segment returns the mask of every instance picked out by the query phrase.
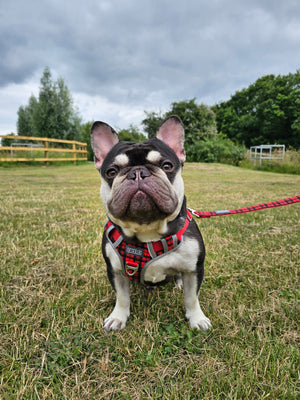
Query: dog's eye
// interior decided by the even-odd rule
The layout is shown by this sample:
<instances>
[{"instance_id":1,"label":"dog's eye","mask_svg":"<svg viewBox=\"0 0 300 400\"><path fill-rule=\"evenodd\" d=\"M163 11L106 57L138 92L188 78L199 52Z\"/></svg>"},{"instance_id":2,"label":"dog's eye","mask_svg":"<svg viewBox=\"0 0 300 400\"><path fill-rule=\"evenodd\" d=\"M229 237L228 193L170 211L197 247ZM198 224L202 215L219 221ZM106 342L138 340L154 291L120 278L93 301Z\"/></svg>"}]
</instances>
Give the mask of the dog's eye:
<instances>
[{"instance_id":1,"label":"dog's eye","mask_svg":"<svg viewBox=\"0 0 300 400\"><path fill-rule=\"evenodd\" d=\"M112 179L116 176L118 172L117 168L113 167L109 168L106 172L106 176L111 179Z\"/></svg>"},{"instance_id":2,"label":"dog's eye","mask_svg":"<svg viewBox=\"0 0 300 400\"><path fill-rule=\"evenodd\" d=\"M162 165L162 169L166 172L172 172L174 168L173 164L169 161L165 161Z\"/></svg>"}]
</instances>

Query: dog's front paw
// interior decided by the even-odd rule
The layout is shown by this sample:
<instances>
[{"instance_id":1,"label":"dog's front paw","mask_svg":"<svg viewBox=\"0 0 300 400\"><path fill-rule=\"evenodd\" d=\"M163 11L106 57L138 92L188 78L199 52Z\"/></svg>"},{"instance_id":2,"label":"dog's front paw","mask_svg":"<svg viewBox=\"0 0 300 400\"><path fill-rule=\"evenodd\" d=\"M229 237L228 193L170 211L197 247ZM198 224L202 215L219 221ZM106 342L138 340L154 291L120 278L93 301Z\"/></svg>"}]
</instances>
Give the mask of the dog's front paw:
<instances>
[{"instance_id":1,"label":"dog's front paw","mask_svg":"<svg viewBox=\"0 0 300 400\"><path fill-rule=\"evenodd\" d=\"M120 330L125 328L126 324L129 314L130 313L126 311L117 307L115 307L115 308L111 314L105 319L104 324L104 329L107 331L116 330Z\"/></svg>"},{"instance_id":2,"label":"dog's front paw","mask_svg":"<svg viewBox=\"0 0 300 400\"><path fill-rule=\"evenodd\" d=\"M105 319L104 324L104 329L107 331L116 330L120 330L125 328L127 319L124 320L124 319L117 318L111 315L109 317Z\"/></svg>"},{"instance_id":3,"label":"dog's front paw","mask_svg":"<svg viewBox=\"0 0 300 400\"><path fill-rule=\"evenodd\" d=\"M198 318L197 320L191 319L189 320L191 328L195 328L199 330L207 330L211 328L212 326L210 319L206 317L203 318L199 320Z\"/></svg>"},{"instance_id":4,"label":"dog's front paw","mask_svg":"<svg viewBox=\"0 0 300 400\"><path fill-rule=\"evenodd\" d=\"M195 310L194 312L190 312L186 314L186 316L190 324L191 328L195 328L199 330L207 330L211 328L212 326L210 319L205 316L200 307L199 306L199 310Z\"/></svg>"}]
</instances>

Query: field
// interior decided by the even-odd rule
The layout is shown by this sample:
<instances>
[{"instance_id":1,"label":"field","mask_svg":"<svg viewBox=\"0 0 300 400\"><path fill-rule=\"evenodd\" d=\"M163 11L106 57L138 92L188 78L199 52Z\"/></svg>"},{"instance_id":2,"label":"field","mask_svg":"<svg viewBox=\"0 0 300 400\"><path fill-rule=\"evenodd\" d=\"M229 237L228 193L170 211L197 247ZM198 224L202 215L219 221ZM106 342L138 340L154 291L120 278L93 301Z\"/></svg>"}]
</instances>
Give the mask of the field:
<instances>
[{"instance_id":1,"label":"field","mask_svg":"<svg viewBox=\"0 0 300 400\"><path fill-rule=\"evenodd\" d=\"M0 168L0 196L1 200L0 241L1 260L0 273L0 400L23 399L186 399L299 399L299 311L298 307L299 291L297 272L300 257L299 228L300 204L246 214L198 220L206 245L207 254L205 280L200 292L200 301L203 311L212 320L213 328L207 332L191 330L184 318L183 293L172 284L149 291L133 283L131 294L131 314L125 331L106 333L102 327L103 321L113 308L114 295L106 276L106 270L100 247L103 225L106 219L99 197L99 176L92 164L75 166L32 166ZM184 177L189 207L201 210L210 210L243 207L300 194L300 176L247 170L218 164L185 164Z\"/></svg>"}]
</instances>

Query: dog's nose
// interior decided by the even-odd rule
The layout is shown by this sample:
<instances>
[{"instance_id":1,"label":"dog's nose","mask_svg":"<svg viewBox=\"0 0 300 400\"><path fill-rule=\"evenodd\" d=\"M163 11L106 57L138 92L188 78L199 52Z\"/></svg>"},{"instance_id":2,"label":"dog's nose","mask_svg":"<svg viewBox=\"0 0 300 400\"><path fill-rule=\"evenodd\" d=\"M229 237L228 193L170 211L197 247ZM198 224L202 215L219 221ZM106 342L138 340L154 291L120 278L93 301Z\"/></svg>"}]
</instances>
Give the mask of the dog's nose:
<instances>
[{"instance_id":1,"label":"dog's nose","mask_svg":"<svg viewBox=\"0 0 300 400\"><path fill-rule=\"evenodd\" d=\"M131 170L127 176L127 179L132 180L141 180L145 179L145 178L150 176L150 174L148 170L146 168L142 167L138 167L136 168Z\"/></svg>"}]
</instances>

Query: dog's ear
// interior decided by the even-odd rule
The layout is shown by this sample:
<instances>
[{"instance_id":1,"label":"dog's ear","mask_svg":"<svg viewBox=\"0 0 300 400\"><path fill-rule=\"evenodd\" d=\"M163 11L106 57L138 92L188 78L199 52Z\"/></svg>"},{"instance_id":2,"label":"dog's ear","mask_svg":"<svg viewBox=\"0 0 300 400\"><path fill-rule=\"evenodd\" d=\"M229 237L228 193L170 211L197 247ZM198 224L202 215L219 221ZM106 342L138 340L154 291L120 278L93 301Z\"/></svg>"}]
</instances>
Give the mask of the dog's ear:
<instances>
[{"instance_id":1,"label":"dog's ear","mask_svg":"<svg viewBox=\"0 0 300 400\"><path fill-rule=\"evenodd\" d=\"M91 144L94 154L94 161L96 167L99 171L101 167L105 158L114 145L120 141L117 133L109 125L101 121L97 121L92 124L91 130Z\"/></svg>"},{"instance_id":2,"label":"dog's ear","mask_svg":"<svg viewBox=\"0 0 300 400\"><path fill-rule=\"evenodd\" d=\"M181 120L177 115L172 115L165 119L165 120L160 127L157 132L156 137L161 140L169 146L176 154L180 161L180 162L184 163L186 158L185 154L184 145L184 128Z\"/></svg>"}]
</instances>

